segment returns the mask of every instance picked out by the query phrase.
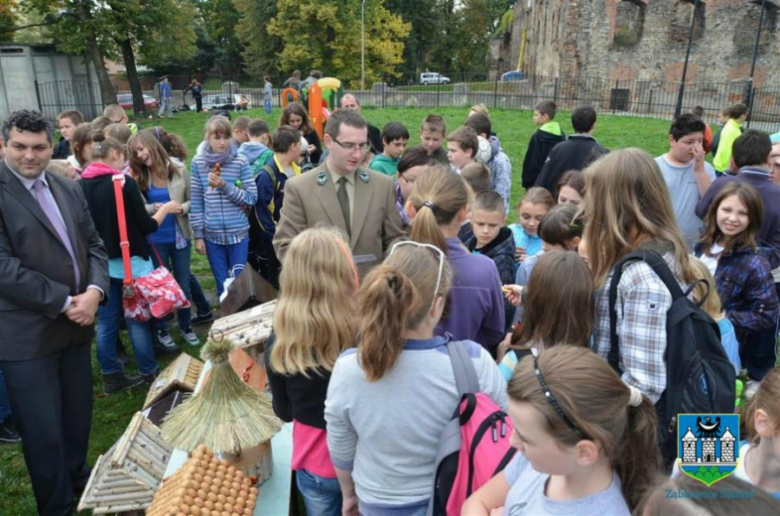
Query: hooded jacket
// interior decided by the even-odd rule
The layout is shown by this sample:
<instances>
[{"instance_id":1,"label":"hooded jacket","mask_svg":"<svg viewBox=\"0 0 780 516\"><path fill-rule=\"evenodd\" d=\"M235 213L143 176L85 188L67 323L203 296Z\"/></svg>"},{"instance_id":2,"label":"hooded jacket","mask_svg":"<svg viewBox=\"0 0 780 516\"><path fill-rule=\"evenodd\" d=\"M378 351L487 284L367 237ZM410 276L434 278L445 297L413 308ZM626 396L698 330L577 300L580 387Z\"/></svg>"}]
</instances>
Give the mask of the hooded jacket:
<instances>
[{"instance_id":1,"label":"hooded jacket","mask_svg":"<svg viewBox=\"0 0 780 516\"><path fill-rule=\"evenodd\" d=\"M559 143L552 148L535 182L534 186L546 188L556 200L558 193L558 183L564 174L571 170L581 171L593 161L609 151L595 140L592 136L583 134L573 134L564 142Z\"/></svg>"},{"instance_id":2,"label":"hooded jacket","mask_svg":"<svg viewBox=\"0 0 780 516\"><path fill-rule=\"evenodd\" d=\"M533 135L530 139L524 160L522 176L522 185L526 190L534 186L545 162L554 146L565 140L565 136L557 122L550 122L540 127Z\"/></svg>"},{"instance_id":3,"label":"hooded jacket","mask_svg":"<svg viewBox=\"0 0 780 516\"><path fill-rule=\"evenodd\" d=\"M487 165L491 172L492 185L492 189L499 194L503 198L505 206L505 214L509 213L512 179L512 165L507 155L501 147L497 136L490 136L489 141L491 148L491 156L487 163Z\"/></svg>"},{"instance_id":4,"label":"hooded jacket","mask_svg":"<svg viewBox=\"0 0 780 516\"><path fill-rule=\"evenodd\" d=\"M495 239L483 247L478 249L476 236L472 236L466 243L466 246L472 254L481 254L488 257L493 260L497 267L502 285L509 285L514 283L516 275L515 270L515 243L512 232L508 227L502 227ZM513 321L515 309L509 302L504 300L506 329L508 330Z\"/></svg>"},{"instance_id":5,"label":"hooded jacket","mask_svg":"<svg viewBox=\"0 0 780 516\"><path fill-rule=\"evenodd\" d=\"M270 162L273 156L273 151L264 144L260 142L250 142L242 143L238 150L238 154L245 157L253 171L253 175L256 176L262 166ZM259 160L260 158L260 163L255 163Z\"/></svg>"}]
</instances>

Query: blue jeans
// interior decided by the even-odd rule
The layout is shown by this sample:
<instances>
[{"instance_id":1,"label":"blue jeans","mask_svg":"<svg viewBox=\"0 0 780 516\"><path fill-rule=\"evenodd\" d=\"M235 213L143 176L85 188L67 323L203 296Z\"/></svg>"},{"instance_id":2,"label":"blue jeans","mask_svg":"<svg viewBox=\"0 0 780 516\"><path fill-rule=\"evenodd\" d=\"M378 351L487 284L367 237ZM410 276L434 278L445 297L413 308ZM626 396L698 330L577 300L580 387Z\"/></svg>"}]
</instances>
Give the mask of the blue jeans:
<instances>
[{"instance_id":1,"label":"blue jeans","mask_svg":"<svg viewBox=\"0 0 780 516\"><path fill-rule=\"evenodd\" d=\"M200 284L196 276L192 273L190 273L189 282L190 292L192 296L191 301L195 304L198 315L205 315L211 313L211 307L207 300Z\"/></svg>"},{"instance_id":2,"label":"blue jeans","mask_svg":"<svg viewBox=\"0 0 780 516\"><path fill-rule=\"evenodd\" d=\"M205 241L208 260L213 274L215 278L218 297L221 296L224 289L224 283L234 266L239 265L242 267L246 266L248 255L249 239L245 238L241 243L230 245L222 245L213 243L207 240Z\"/></svg>"},{"instance_id":3,"label":"blue jeans","mask_svg":"<svg viewBox=\"0 0 780 516\"><path fill-rule=\"evenodd\" d=\"M176 249L175 242L171 244L154 244L157 250L164 266L171 272L187 298L192 301L190 285L190 273L191 243L184 248ZM191 308L177 310L179 328L186 332L191 331L192 326L191 321ZM152 252L152 257L155 267L161 266L157 257L157 253ZM164 321L160 321L157 326L157 331L165 329L166 325Z\"/></svg>"},{"instance_id":4,"label":"blue jeans","mask_svg":"<svg viewBox=\"0 0 780 516\"><path fill-rule=\"evenodd\" d=\"M296 471L297 486L305 502L307 516L340 516L342 512L342 496L339 484L338 479L321 477L313 474L304 469Z\"/></svg>"},{"instance_id":5,"label":"blue jeans","mask_svg":"<svg viewBox=\"0 0 780 516\"><path fill-rule=\"evenodd\" d=\"M11 416L10 402L9 401L3 373L0 368L0 424L4 423L9 416Z\"/></svg>"},{"instance_id":6,"label":"blue jeans","mask_svg":"<svg viewBox=\"0 0 780 516\"><path fill-rule=\"evenodd\" d=\"M122 280L111 278L107 304L98 307L97 348L97 355L101 368L102 374L113 374L123 370L117 359L117 350L116 341L119 330L120 321L123 317ZM157 370L157 364L154 355L150 323L125 319L126 324L140 373L145 375L152 373Z\"/></svg>"},{"instance_id":7,"label":"blue jeans","mask_svg":"<svg viewBox=\"0 0 780 516\"><path fill-rule=\"evenodd\" d=\"M265 113L267 114L271 114L272 112L272 104L271 100L265 100L264 103Z\"/></svg>"}]
</instances>

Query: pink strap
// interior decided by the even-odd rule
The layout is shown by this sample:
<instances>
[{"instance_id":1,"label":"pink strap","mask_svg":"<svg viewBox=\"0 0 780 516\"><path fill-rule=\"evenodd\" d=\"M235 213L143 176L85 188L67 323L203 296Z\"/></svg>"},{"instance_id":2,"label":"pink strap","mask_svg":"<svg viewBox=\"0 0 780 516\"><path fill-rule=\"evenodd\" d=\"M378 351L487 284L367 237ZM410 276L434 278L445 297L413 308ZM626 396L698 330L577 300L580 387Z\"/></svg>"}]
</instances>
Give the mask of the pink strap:
<instances>
[{"instance_id":1,"label":"pink strap","mask_svg":"<svg viewBox=\"0 0 780 516\"><path fill-rule=\"evenodd\" d=\"M120 236L120 246L122 255L124 270L124 277L123 284L128 285L132 285L132 272L126 222L124 202L122 190L122 182L124 179L124 175L114 175L113 177L118 221Z\"/></svg>"}]
</instances>

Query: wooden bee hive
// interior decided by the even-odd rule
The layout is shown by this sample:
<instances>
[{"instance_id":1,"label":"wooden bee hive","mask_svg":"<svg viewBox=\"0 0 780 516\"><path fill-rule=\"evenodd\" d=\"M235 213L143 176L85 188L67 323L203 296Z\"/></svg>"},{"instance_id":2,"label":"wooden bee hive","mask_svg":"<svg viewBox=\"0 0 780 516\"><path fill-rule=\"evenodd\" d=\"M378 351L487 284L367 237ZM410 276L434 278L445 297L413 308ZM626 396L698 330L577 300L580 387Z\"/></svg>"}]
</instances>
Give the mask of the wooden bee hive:
<instances>
[{"instance_id":1,"label":"wooden bee hive","mask_svg":"<svg viewBox=\"0 0 780 516\"><path fill-rule=\"evenodd\" d=\"M204 516L212 516L228 514L232 516L251 516L255 507L258 490L244 474L223 460L219 460L204 446L199 446L181 468L163 483L146 513L149 516L183 515Z\"/></svg>"},{"instance_id":2,"label":"wooden bee hive","mask_svg":"<svg viewBox=\"0 0 780 516\"><path fill-rule=\"evenodd\" d=\"M162 371L153 384L148 393L142 409L146 409L167 395L174 390L180 390L186 392L193 392L196 386L204 365L203 362L185 353L182 353Z\"/></svg>"},{"instance_id":3,"label":"wooden bee hive","mask_svg":"<svg viewBox=\"0 0 780 516\"><path fill-rule=\"evenodd\" d=\"M265 343L272 333L273 316L276 305L276 299L241 312L219 319L213 323L211 330L213 335L221 335L234 343L236 347L244 349L248 354L257 360L261 357Z\"/></svg>"},{"instance_id":4,"label":"wooden bee hive","mask_svg":"<svg viewBox=\"0 0 780 516\"><path fill-rule=\"evenodd\" d=\"M115 513L147 509L152 502L153 497L164 475L172 450L161 438L160 430L150 422L140 412L135 414L123 436L118 440L106 454L99 457L79 504L78 510L92 509L94 514Z\"/></svg>"}]
</instances>

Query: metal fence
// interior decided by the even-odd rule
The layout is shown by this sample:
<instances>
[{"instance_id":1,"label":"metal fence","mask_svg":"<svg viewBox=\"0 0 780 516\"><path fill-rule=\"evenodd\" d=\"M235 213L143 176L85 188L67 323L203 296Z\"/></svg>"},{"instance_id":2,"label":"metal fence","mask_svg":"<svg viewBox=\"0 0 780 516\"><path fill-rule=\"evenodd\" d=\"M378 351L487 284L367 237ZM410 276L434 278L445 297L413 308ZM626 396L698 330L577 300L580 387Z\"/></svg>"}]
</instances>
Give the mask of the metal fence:
<instances>
[{"instance_id":1,"label":"metal fence","mask_svg":"<svg viewBox=\"0 0 780 516\"><path fill-rule=\"evenodd\" d=\"M536 75L513 80L488 79L484 74L458 74L453 77L446 77L433 84L419 84L423 77L417 76L374 84L367 90L348 90L364 107L387 108L422 107L428 108L465 107L480 103L492 108L531 110L540 100L553 100L561 110L570 110L581 104L590 104L599 112L641 117L670 118L674 115L680 84L676 82L636 80L611 80L594 77L573 77L553 78ZM686 85L683 101L683 111L687 112L696 106L702 106L707 121L714 121L723 107L746 100L751 94L749 80L725 82L691 83ZM80 81L62 81L38 85L40 104L46 112L71 108L83 110L88 117L95 114L100 106L99 85ZM202 84L204 102L212 96L230 98L236 95L246 95L252 108L262 106L263 83L227 77L207 76L198 78ZM780 85L752 89L754 105L751 126L775 132L780 124ZM182 95L190 80L190 76L169 76L175 105L187 104L193 107L194 101L190 94ZM281 105L280 91L286 77L271 77L274 88L274 106ZM154 77L141 77L143 94L155 98ZM115 78L114 85L119 95L129 93L129 83Z\"/></svg>"}]
</instances>

